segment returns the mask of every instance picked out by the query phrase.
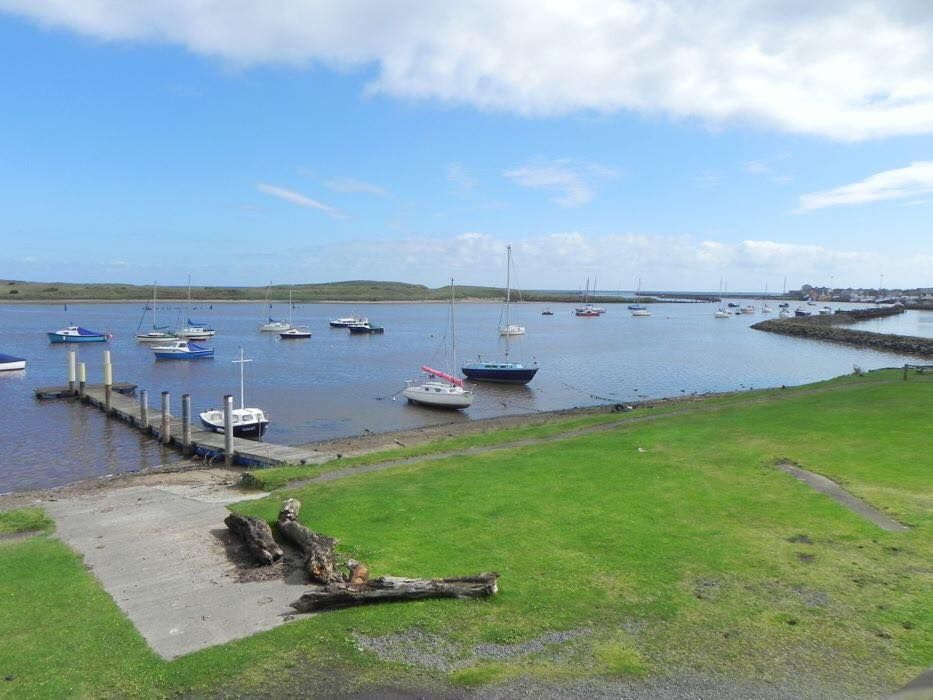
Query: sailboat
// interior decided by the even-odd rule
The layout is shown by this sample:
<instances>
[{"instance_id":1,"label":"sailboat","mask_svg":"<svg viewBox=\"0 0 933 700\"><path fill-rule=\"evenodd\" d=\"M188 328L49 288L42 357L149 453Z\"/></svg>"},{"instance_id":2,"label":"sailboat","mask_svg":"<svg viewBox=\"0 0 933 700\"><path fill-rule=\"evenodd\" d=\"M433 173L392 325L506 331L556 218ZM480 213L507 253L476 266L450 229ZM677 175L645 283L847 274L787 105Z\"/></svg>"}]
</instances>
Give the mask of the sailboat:
<instances>
[{"instance_id":1,"label":"sailboat","mask_svg":"<svg viewBox=\"0 0 933 700\"><path fill-rule=\"evenodd\" d=\"M511 246L507 245L507 276L506 299L504 308L505 316L505 324L498 329L501 336L505 336L524 335L526 331L525 326L510 323L510 316L511 290L510 283L511 261Z\"/></svg>"},{"instance_id":2,"label":"sailboat","mask_svg":"<svg viewBox=\"0 0 933 700\"><path fill-rule=\"evenodd\" d=\"M424 365L420 368L428 376L427 380L419 383L413 380L407 381L402 393L410 402L438 408L455 409L463 409L469 407L473 400L473 392L464 388L462 380L448 373ZM450 310L452 367L456 367L454 305L455 294L453 278L451 280L451 293Z\"/></svg>"},{"instance_id":3,"label":"sailboat","mask_svg":"<svg viewBox=\"0 0 933 700\"><path fill-rule=\"evenodd\" d=\"M652 315L645 304L635 303L628 306L628 308L632 313L632 317L649 317ZM641 278L638 278L635 294L636 303L641 294L640 290L641 286Z\"/></svg>"},{"instance_id":4,"label":"sailboat","mask_svg":"<svg viewBox=\"0 0 933 700\"><path fill-rule=\"evenodd\" d=\"M533 379L539 368L537 366L527 367L522 364L509 361L509 340L512 335L524 334L525 330L523 326L515 326L521 329L520 333L504 332L500 327L500 334L504 336L506 341L505 359L501 362L485 362L478 358L476 362L465 365L461 368L464 375L471 380L515 384L526 384ZM506 320L506 329L511 328L509 314L509 301L511 295L507 292L505 312ZM511 268L511 246L507 246L507 266ZM507 290L510 284L510 277L507 271Z\"/></svg>"},{"instance_id":5,"label":"sailboat","mask_svg":"<svg viewBox=\"0 0 933 700\"><path fill-rule=\"evenodd\" d=\"M765 286L764 297L763 304L761 309L761 313L766 314L772 313L773 309L767 302L768 294L768 286L766 281Z\"/></svg>"},{"instance_id":6,"label":"sailboat","mask_svg":"<svg viewBox=\"0 0 933 700\"><path fill-rule=\"evenodd\" d=\"M721 277L719 289L720 305L714 314L714 318L718 319L729 318L731 314L728 312L722 304L723 286L723 282Z\"/></svg>"},{"instance_id":7,"label":"sailboat","mask_svg":"<svg viewBox=\"0 0 933 700\"><path fill-rule=\"evenodd\" d=\"M257 439L261 438L270 422L261 409L253 407L249 408L245 407L244 394L244 365L252 360L244 357L244 352L241 346L238 359L231 361L240 365L240 407L232 410L232 428L234 437ZM199 418L206 429L216 433L224 433L224 411L216 409L211 409L199 414Z\"/></svg>"},{"instance_id":8,"label":"sailboat","mask_svg":"<svg viewBox=\"0 0 933 700\"><path fill-rule=\"evenodd\" d=\"M176 337L194 340L206 340L214 336L217 332L213 329L208 327L207 323L196 322L191 320L190 316L191 302L191 279L189 273L188 278L187 303L187 326L174 331Z\"/></svg>"},{"instance_id":9,"label":"sailboat","mask_svg":"<svg viewBox=\"0 0 933 700\"><path fill-rule=\"evenodd\" d=\"M175 334L168 330L167 327L159 327L157 324L157 304L156 300L157 290L157 283L153 282L153 288L152 311L152 330L147 332L140 332L140 328L147 309L145 309L138 325L136 337L137 342L146 343L164 343L175 339Z\"/></svg>"},{"instance_id":10,"label":"sailboat","mask_svg":"<svg viewBox=\"0 0 933 700\"><path fill-rule=\"evenodd\" d=\"M292 291L290 287L289 292L289 314L287 330L279 333L280 339L286 340L303 339L310 338L312 334L311 330L306 326L294 326L292 320L292 311L293 307L292 296Z\"/></svg>"},{"instance_id":11,"label":"sailboat","mask_svg":"<svg viewBox=\"0 0 933 700\"><path fill-rule=\"evenodd\" d=\"M595 306L588 301L589 293L589 278L587 278L586 287L586 291L583 295L583 305L574 309L575 315L579 317L598 317L606 310ZM595 280L594 282L594 298L595 296Z\"/></svg>"},{"instance_id":12,"label":"sailboat","mask_svg":"<svg viewBox=\"0 0 933 700\"><path fill-rule=\"evenodd\" d=\"M277 320L269 316L268 321L262 324L259 328L259 332L273 332L280 333L289 330L290 324L284 320ZM267 289L267 305L270 311L272 306L271 301L271 286L271 281Z\"/></svg>"}]
</instances>

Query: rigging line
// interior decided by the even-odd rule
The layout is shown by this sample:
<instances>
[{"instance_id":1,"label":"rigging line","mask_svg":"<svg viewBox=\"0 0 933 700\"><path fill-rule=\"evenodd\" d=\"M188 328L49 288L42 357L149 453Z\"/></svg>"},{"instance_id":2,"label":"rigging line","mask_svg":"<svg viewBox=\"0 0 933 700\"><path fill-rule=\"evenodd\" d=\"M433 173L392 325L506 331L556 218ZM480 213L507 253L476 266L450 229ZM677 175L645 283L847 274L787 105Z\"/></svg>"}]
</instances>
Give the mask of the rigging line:
<instances>
[{"instance_id":1,"label":"rigging line","mask_svg":"<svg viewBox=\"0 0 933 700\"><path fill-rule=\"evenodd\" d=\"M388 399L394 399L407 387L403 387L394 393L389 395L378 397L373 398L380 401Z\"/></svg>"},{"instance_id":2,"label":"rigging line","mask_svg":"<svg viewBox=\"0 0 933 700\"><path fill-rule=\"evenodd\" d=\"M572 390L585 394L593 399L613 403L618 403L622 401L621 399L602 396L592 393L587 390L573 386L565 382L561 381L560 383L565 387Z\"/></svg>"}]
</instances>

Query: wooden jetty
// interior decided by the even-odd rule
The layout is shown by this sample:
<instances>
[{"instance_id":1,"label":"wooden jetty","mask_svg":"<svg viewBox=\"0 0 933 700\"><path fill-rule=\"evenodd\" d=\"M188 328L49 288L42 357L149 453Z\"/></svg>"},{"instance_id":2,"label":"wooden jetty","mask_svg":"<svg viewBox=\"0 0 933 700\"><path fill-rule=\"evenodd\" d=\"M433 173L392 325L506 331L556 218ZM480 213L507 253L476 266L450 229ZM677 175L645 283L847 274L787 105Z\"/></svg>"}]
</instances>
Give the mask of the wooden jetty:
<instances>
[{"instance_id":1,"label":"wooden jetty","mask_svg":"<svg viewBox=\"0 0 933 700\"><path fill-rule=\"evenodd\" d=\"M225 458L225 436L193 426L166 411L163 419L163 411L156 410L150 415L145 392L138 400L128 396L136 390L136 384L111 383L109 401L109 415L155 437L165 444L175 447L190 454L196 454L208 460ZM307 448L286 446L232 437L232 461L243 466L260 467L300 464L319 464L335 459L336 455L330 454ZM108 412L107 385L84 385L79 388L75 386L43 387L34 389L36 397L44 399L61 398L74 398L86 404Z\"/></svg>"}]
</instances>

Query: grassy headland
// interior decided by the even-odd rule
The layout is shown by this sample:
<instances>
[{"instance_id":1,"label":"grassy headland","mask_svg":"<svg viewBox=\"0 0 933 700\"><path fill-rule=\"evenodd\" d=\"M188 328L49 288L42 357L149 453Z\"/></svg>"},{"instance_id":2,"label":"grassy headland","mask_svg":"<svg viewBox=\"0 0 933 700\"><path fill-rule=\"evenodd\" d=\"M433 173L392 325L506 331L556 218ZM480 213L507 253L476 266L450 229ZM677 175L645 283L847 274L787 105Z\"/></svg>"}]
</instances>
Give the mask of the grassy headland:
<instances>
[{"instance_id":1,"label":"grassy headland","mask_svg":"<svg viewBox=\"0 0 933 700\"><path fill-rule=\"evenodd\" d=\"M271 290L272 302L288 302L290 291L294 302L322 302L327 301L350 302L381 301L413 302L418 301L447 301L450 297L450 287L430 288L424 285L397 282L359 280L316 284L272 285ZM152 298L152 286L110 283L53 283L10 280L0 280L0 302L144 301ZM267 287L192 286L190 295L194 301L265 301L269 292ZM456 295L459 300L501 300L505 298L505 288L456 285ZM529 290L521 291L513 290L514 297L529 301L552 302L578 302L580 295L573 293L558 293ZM188 286L158 286L159 301L186 300L188 293ZM612 296L603 296L590 299L601 304L631 302L635 299ZM708 295L686 295L677 299L687 298L702 301L713 301ZM651 302L655 299L639 298L643 302Z\"/></svg>"},{"instance_id":2,"label":"grassy headland","mask_svg":"<svg viewBox=\"0 0 933 700\"><path fill-rule=\"evenodd\" d=\"M367 562L374 575L447 576L492 569L500 571L500 594L489 601L428 601L325 613L166 663L156 657L71 551L46 535L0 546L0 679L0 693L16 697L240 694L349 693L396 686L424 690L514 682L524 676L558 687L582 678L601 683L695 673L705 678L751 679L820 696L883 696L923 670L933 657L933 603L928 596L933 568L933 488L928 455L933 453L933 439L923 419L933 410L933 376L881 371L793 389L758 392L704 402L648 420L626 420L604 431L533 445L410 463L334 481L281 490L264 500L237 504L236 509L272 520L286 495L303 500L302 521L341 540L341 550ZM777 460L789 460L837 481L849 491L911 527L906 533L885 532L774 467ZM429 646L404 662L385 650ZM480 437L483 445L497 442L492 433Z\"/></svg>"}]
</instances>

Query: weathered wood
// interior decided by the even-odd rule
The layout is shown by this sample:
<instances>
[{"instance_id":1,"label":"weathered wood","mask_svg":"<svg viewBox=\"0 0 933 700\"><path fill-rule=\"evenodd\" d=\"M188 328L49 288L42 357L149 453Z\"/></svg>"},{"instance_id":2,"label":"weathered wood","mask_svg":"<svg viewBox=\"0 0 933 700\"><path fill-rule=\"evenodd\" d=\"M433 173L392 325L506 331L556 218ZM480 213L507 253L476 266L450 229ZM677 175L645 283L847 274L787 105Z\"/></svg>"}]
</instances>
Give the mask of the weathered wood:
<instances>
[{"instance_id":1,"label":"weathered wood","mask_svg":"<svg viewBox=\"0 0 933 700\"><path fill-rule=\"evenodd\" d=\"M309 590L291 605L296 611L304 613L370 604L432 598L478 598L497 594L498 573L492 572L463 577L438 579L413 579L385 576L367 582L359 587L346 584L333 584Z\"/></svg>"},{"instance_id":2,"label":"weathered wood","mask_svg":"<svg viewBox=\"0 0 933 700\"><path fill-rule=\"evenodd\" d=\"M245 516L232 512L224 521L228 528L238 537L245 542L254 559L263 565L269 565L283 556L283 551L274 540L271 529L266 521L252 516Z\"/></svg>"},{"instance_id":3,"label":"weathered wood","mask_svg":"<svg viewBox=\"0 0 933 700\"><path fill-rule=\"evenodd\" d=\"M345 578L336 568L335 548L337 540L317 533L297 521L301 505L297 499L288 499L283 505L278 518L277 525L281 535L297 546L306 557L305 568L311 580L322 584L341 583L345 582Z\"/></svg>"},{"instance_id":4,"label":"weathered wood","mask_svg":"<svg viewBox=\"0 0 933 700\"><path fill-rule=\"evenodd\" d=\"M349 577L349 584L352 586L359 586L364 584L367 582L369 575L368 567L363 563L351 559L347 561L347 566L350 572Z\"/></svg>"}]
</instances>

